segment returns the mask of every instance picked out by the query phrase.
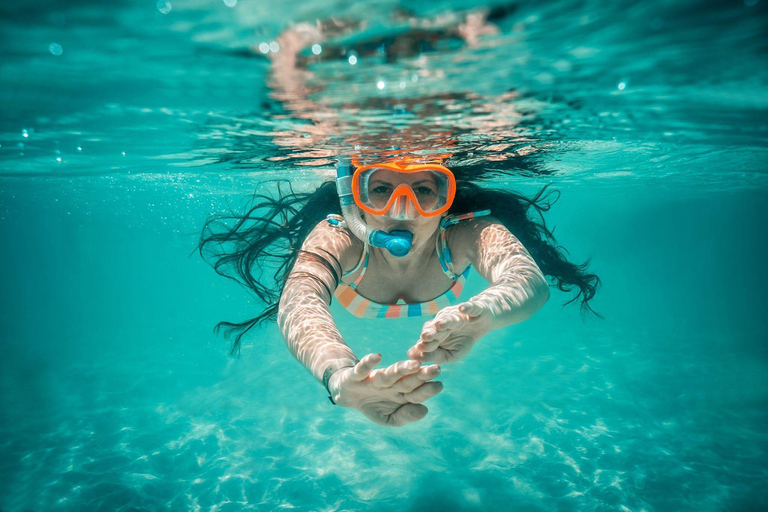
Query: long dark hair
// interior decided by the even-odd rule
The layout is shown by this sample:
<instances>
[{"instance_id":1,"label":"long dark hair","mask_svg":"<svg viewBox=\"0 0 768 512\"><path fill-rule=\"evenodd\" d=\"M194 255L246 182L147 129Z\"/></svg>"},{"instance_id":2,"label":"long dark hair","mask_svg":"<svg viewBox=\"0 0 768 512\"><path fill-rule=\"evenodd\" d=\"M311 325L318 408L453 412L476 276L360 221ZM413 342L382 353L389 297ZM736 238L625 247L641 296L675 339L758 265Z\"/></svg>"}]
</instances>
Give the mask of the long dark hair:
<instances>
[{"instance_id":1,"label":"long dark hair","mask_svg":"<svg viewBox=\"0 0 768 512\"><path fill-rule=\"evenodd\" d=\"M219 322L213 330L217 333L224 327L226 339L236 333L230 354L239 353L241 339L252 327L276 319L279 300L287 278L296 261L303 243L310 231L330 213L340 214L340 207L334 181L325 181L312 193L295 192L289 181L278 181L277 196L255 194L247 205L245 214L230 213L210 217L206 220L198 246L200 254L220 275L234 280L253 292L266 306L256 317L242 322ZM543 272L560 291L569 292L575 289L577 293L564 304L570 304L580 299L582 312L596 314L589 304L601 283L597 275L586 272L588 263L576 264L567 261L563 248L558 246L551 230L547 227L543 215L559 198L560 193L545 186L531 198L508 190L486 188L472 182L457 180L457 191L449 213L464 213L486 209L491 205L492 214L521 241ZM314 253L313 258L321 260L339 278L331 262ZM265 270L273 275L265 279Z\"/></svg>"}]
</instances>

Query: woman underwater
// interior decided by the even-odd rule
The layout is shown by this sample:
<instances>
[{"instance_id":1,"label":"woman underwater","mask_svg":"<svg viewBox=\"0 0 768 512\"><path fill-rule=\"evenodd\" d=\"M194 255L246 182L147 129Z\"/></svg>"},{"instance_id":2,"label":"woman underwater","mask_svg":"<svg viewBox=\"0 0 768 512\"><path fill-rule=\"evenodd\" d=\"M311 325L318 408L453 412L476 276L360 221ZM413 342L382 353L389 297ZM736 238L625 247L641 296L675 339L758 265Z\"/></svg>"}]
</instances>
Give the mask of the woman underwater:
<instances>
[{"instance_id":1,"label":"woman underwater","mask_svg":"<svg viewBox=\"0 0 768 512\"><path fill-rule=\"evenodd\" d=\"M399 426L425 418L428 410L423 402L441 392L440 365L462 360L486 333L530 318L549 298L547 275L561 291L578 290L570 302L580 299L586 311L600 280L585 267L567 261L540 215L552 205L544 188L531 199L510 191L484 188L467 179L458 180L442 160L398 157L375 162L339 161L337 182L326 181L312 193L281 193L278 199L257 195L258 202L231 228L204 236L216 219L209 219L200 244L201 253L207 245L235 244L231 251L217 251L214 267L223 276L225 267L234 266L241 281L269 305L258 317L242 323L220 322L232 332L240 331L232 348L234 354L244 333L263 321L276 319L289 350L326 388L332 403L358 410L378 425ZM350 312L358 317L389 318L436 315L424 323L419 341L407 350L407 359L380 369L381 354L373 353L358 359L337 330L329 308L333 296ZM491 284L486 290L462 302L458 298L471 266ZM251 269L263 270L268 261L279 262L272 287L253 275ZM427 360L437 364L422 366Z\"/></svg>"}]
</instances>

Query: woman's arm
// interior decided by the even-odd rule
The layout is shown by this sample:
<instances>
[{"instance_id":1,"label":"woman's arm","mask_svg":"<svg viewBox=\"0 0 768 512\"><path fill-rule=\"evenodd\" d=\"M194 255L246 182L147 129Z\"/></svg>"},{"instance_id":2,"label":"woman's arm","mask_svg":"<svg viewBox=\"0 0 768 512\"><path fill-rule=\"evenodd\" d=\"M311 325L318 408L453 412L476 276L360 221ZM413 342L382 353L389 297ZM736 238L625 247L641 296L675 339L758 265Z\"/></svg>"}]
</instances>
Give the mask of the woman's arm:
<instances>
[{"instance_id":1,"label":"woman's arm","mask_svg":"<svg viewBox=\"0 0 768 512\"><path fill-rule=\"evenodd\" d=\"M507 228L497 221L482 218L467 223L457 234L459 250L463 249L470 261L491 286L468 301L469 303L485 310L491 315L491 329L496 329L527 320L549 300L549 289L546 279L536 263L524 246Z\"/></svg>"},{"instance_id":2,"label":"woman's arm","mask_svg":"<svg viewBox=\"0 0 768 512\"><path fill-rule=\"evenodd\" d=\"M343 272L350 254L356 249L356 242L348 232L338 229L323 221L314 228L305 241L285 285L280 299L277 320L279 328L291 353L321 382L325 368L334 363L339 366L354 366L358 361L352 349L345 343L334 322L329 309L332 294Z\"/></svg>"},{"instance_id":3,"label":"woman's arm","mask_svg":"<svg viewBox=\"0 0 768 512\"><path fill-rule=\"evenodd\" d=\"M440 363L455 362L466 356L477 341L489 331L523 321L533 315L549 299L549 291L545 277L523 245L499 222L484 218L474 220L455 227L449 233L449 242L452 254L466 257L491 286L468 301L439 311L435 318L425 323L419 340L406 354L414 360Z\"/></svg>"}]
</instances>

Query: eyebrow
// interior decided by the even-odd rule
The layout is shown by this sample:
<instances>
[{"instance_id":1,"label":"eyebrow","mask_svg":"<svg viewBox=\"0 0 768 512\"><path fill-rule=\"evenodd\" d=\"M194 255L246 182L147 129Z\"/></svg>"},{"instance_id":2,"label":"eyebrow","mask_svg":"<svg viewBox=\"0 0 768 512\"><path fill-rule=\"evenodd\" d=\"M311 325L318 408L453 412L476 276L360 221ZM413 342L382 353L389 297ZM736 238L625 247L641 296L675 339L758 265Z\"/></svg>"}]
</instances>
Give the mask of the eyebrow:
<instances>
[{"instance_id":1,"label":"eyebrow","mask_svg":"<svg viewBox=\"0 0 768 512\"><path fill-rule=\"evenodd\" d=\"M436 185L436 183L434 179L430 180L431 179L423 179L425 180L420 180L413 183L410 185L417 185L422 183L426 183ZM373 183L379 183L390 186L394 186L392 183L385 181L381 179L375 179L370 182Z\"/></svg>"}]
</instances>

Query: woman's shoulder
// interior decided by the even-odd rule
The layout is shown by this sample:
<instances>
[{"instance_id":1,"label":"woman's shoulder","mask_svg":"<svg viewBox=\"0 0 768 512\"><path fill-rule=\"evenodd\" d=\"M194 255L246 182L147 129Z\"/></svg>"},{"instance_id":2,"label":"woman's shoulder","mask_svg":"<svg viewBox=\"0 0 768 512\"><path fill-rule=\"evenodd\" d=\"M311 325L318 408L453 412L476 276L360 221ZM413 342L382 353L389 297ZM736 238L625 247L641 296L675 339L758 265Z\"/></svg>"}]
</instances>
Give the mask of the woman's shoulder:
<instances>
[{"instance_id":1,"label":"woman's shoulder","mask_svg":"<svg viewBox=\"0 0 768 512\"><path fill-rule=\"evenodd\" d=\"M463 220L446 228L446 241L453 260L457 268L464 268L466 263L472 260L479 246L483 243L482 236L483 231L494 226L503 226L499 220L492 216L489 215L481 217L477 217Z\"/></svg>"},{"instance_id":2,"label":"woman's shoulder","mask_svg":"<svg viewBox=\"0 0 768 512\"><path fill-rule=\"evenodd\" d=\"M344 274L355 267L362 253L364 246L363 242L354 235L348 228L331 224L327 219L323 219L315 225L305 241L303 248L306 250L320 250L331 254L341 262Z\"/></svg>"}]
</instances>

